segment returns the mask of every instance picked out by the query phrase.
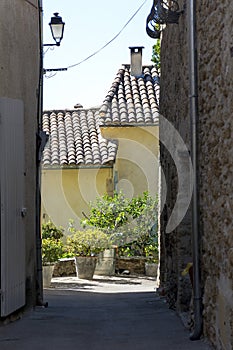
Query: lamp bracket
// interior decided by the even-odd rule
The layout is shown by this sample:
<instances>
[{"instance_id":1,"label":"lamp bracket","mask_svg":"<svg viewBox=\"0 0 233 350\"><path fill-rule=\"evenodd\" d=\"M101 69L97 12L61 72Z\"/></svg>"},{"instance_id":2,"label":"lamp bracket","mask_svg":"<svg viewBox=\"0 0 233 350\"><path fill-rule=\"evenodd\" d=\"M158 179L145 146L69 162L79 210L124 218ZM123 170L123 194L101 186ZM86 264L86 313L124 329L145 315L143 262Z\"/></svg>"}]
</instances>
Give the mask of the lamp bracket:
<instances>
[{"instance_id":1,"label":"lamp bracket","mask_svg":"<svg viewBox=\"0 0 233 350\"><path fill-rule=\"evenodd\" d=\"M60 43L55 43L57 44L43 44L43 46L60 46Z\"/></svg>"},{"instance_id":2,"label":"lamp bracket","mask_svg":"<svg viewBox=\"0 0 233 350\"><path fill-rule=\"evenodd\" d=\"M66 71L69 69L67 68L55 68L53 69L43 69L43 73L46 74L46 72L59 71Z\"/></svg>"},{"instance_id":3,"label":"lamp bracket","mask_svg":"<svg viewBox=\"0 0 233 350\"><path fill-rule=\"evenodd\" d=\"M146 22L146 31L149 36L155 39L159 39L160 35L160 25L173 23L178 24L178 22L180 15L185 11L180 11L178 2L175 0L153 0L153 3L150 14L148 16Z\"/></svg>"}]
</instances>

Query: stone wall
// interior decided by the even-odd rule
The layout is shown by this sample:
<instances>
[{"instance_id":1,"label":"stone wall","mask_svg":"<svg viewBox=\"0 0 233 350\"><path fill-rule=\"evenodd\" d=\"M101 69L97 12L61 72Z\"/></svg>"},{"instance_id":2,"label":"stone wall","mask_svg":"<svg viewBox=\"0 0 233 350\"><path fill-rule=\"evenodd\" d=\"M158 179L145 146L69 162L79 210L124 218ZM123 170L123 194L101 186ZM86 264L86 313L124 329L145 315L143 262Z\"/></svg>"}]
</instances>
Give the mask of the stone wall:
<instances>
[{"instance_id":1,"label":"stone wall","mask_svg":"<svg viewBox=\"0 0 233 350\"><path fill-rule=\"evenodd\" d=\"M197 0L197 22L198 92L199 121L198 128L198 167L200 204L201 264L201 280L203 299L203 307L204 335L208 337L217 349L232 349L233 339L233 239L232 228L233 206L232 181L233 175L233 85L232 81L233 73L233 3L229 0L216 1L204 0ZM168 301L180 311L187 309L190 301L191 284L186 277L181 276L181 271L191 257L191 220L189 210L182 223L170 234L165 233L166 224L175 203L177 191L177 176L175 166L168 151L162 145L161 150L161 165L165 176L168 195L161 217L161 272L161 285L167 293ZM179 20L179 24L168 25L163 32L162 37L161 62L161 97L160 104L161 114L167 118L179 132L186 144L190 149L190 138L188 76L187 14L186 8ZM180 7L183 8L183 1L179 1Z\"/></svg>"},{"instance_id":2,"label":"stone wall","mask_svg":"<svg viewBox=\"0 0 233 350\"><path fill-rule=\"evenodd\" d=\"M232 228L233 206L232 182L233 176L233 86L232 80L233 74L233 58L230 51L233 46L232 30L233 26L233 3L226 0L214 2L206 1L198 3L198 27L199 77L199 91L200 129L199 145L200 149L199 155L200 169L200 208L203 237L202 245L203 249L202 274L203 274L204 332L219 349L231 349L233 342L233 288L232 257L233 239Z\"/></svg>"},{"instance_id":3,"label":"stone wall","mask_svg":"<svg viewBox=\"0 0 233 350\"><path fill-rule=\"evenodd\" d=\"M116 260L116 269L117 273L124 273L124 271L129 274L134 274L145 275L145 258L135 257L117 257Z\"/></svg>"},{"instance_id":4,"label":"stone wall","mask_svg":"<svg viewBox=\"0 0 233 350\"><path fill-rule=\"evenodd\" d=\"M165 290L169 307L174 308L180 311L185 311L188 309L191 297L191 284L188 276L182 277L181 274L188 262L191 262L191 234L190 209L186 214L184 219L180 225L170 233L166 233L166 226L170 217L176 201L178 189L178 176L176 167L170 151L162 142L166 137L167 129L160 124L160 160L165 179L167 194L166 201L161 216L161 240L160 244L161 248L161 259L160 263L161 267L160 273L161 287ZM166 28L162 34L161 57L161 79L160 112L162 116L168 120L181 136L187 147L190 151L188 103L188 69L187 42L186 23L186 16L182 15L179 20L179 24L173 24ZM175 141L171 146L178 151ZM163 184L162 185L162 192L164 191Z\"/></svg>"},{"instance_id":5,"label":"stone wall","mask_svg":"<svg viewBox=\"0 0 233 350\"><path fill-rule=\"evenodd\" d=\"M61 259L55 264L53 273L53 277L59 277L72 276L76 276L75 258L64 258L66 259Z\"/></svg>"},{"instance_id":6,"label":"stone wall","mask_svg":"<svg viewBox=\"0 0 233 350\"><path fill-rule=\"evenodd\" d=\"M146 259L142 257L124 257L126 258L120 257L116 257L114 264L116 272L116 273L120 274L123 273L133 275L137 274L140 275L145 275L145 262L149 259ZM54 268L53 277L74 276L76 276L75 258L66 258L65 259L61 259L55 264ZM110 276L111 275L115 274L115 270L114 273L110 273Z\"/></svg>"}]
</instances>

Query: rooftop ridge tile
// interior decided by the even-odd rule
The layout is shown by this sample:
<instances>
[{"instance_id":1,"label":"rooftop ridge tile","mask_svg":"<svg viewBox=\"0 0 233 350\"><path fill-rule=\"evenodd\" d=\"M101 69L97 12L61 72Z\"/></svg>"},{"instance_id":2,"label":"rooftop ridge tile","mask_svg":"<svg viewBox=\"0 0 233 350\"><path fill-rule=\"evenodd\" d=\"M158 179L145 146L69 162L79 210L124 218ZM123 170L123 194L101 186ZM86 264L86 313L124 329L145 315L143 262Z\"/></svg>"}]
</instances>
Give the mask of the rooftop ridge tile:
<instances>
[{"instance_id":1,"label":"rooftop ridge tile","mask_svg":"<svg viewBox=\"0 0 233 350\"><path fill-rule=\"evenodd\" d=\"M124 64L118 71L109 91L106 96L99 111L100 123L101 126L105 126L117 124L122 125L126 123L135 125L140 124L150 125L157 124L159 105L159 74L153 65L142 65L142 76L136 77L130 75L130 64ZM156 109L156 119L154 115Z\"/></svg>"}]
</instances>

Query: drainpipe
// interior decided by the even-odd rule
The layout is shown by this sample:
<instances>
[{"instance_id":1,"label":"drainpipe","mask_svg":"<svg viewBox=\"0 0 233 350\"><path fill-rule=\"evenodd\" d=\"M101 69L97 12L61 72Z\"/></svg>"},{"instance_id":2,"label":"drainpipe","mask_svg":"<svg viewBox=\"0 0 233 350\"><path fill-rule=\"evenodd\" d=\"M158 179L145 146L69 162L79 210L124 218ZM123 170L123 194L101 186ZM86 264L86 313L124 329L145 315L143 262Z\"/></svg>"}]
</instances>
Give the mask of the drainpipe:
<instances>
[{"instance_id":1,"label":"drainpipe","mask_svg":"<svg viewBox=\"0 0 233 350\"><path fill-rule=\"evenodd\" d=\"M43 55L42 26L42 0L38 0L39 29L40 60L39 67L39 77L38 96L37 119L36 152L36 261L37 271L36 276L37 280L36 291L36 304L39 306L43 306L47 307L48 303L44 302L43 297L42 258L41 249L41 219L40 221L41 210L40 181L41 177L40 172L41 144L42 141L40 133L41 131L41 120L43 105Z\"/></svg>"},{"instance_id":2,"label":"drainpipe","mask_svg":"<svg viewBox=\"0 0 233 350\"><path fill-rule=\"evenodd\" d=\"M197 140L198 136L197 132L198 120L198 93L197 70L197 58L196 35L196 0L190 0L188 6L188 31L189 53L189 70L190 92L189 100L190 106L191 143L191 152L193 168L193 180L194 184L193 188L192 207L192 243L193 265L193 286L194 308L194 328L193 332L190 336L190 340L199 340L202 333L202 301L200 283L200 256L199 247L200 243L199 220L198 180L198 158L197 160L198 149Z\"/></svg>"}]
</instances>

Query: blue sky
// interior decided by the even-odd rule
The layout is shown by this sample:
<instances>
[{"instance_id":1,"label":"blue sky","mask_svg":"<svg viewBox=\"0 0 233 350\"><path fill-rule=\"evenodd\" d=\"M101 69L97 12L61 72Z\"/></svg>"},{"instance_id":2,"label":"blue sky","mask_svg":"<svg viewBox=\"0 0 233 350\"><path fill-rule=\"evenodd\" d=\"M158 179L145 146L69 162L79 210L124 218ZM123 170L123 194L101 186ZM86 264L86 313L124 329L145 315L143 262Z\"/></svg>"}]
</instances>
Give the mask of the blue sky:
<instances>
[{"instance_id":1,"label":"blue sky","mask_svg":"<svg viewBox=\"0 0 233 350\"><path fill-rule=\"evenodd\" d=\"M143 64L151 64L152 48L156 41L150 38L146 33L145 27L146 23L146 19L150 11L152 4L152 0L147 0L141 9L117 38L99 53L85 62L73 68L68 69L68 71L60 72L53 76L53 73L47 74L44 80L44 109L72 109L76 103L81 103L84 108L99 106L107 93L116 74L121 65L125 63L130 63L130 57L129 46L144 46L143 55ZM115 36L122 28L139 7L143 4L144 0L119 0L115 1L103 0L98 1L60 0L43 0L43 11L44 43L52 43L53 41L48 23L54 12L58 12L65 23L65 27L64 36L60 47L54 47L52 50L44 47L44 68L56 68L67 67L81 61L96 51L103 46Z\"/></svg>"}]
</instances>

